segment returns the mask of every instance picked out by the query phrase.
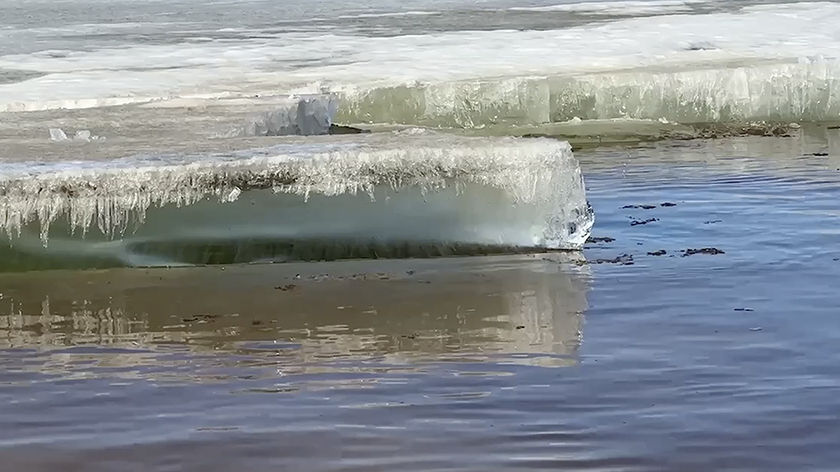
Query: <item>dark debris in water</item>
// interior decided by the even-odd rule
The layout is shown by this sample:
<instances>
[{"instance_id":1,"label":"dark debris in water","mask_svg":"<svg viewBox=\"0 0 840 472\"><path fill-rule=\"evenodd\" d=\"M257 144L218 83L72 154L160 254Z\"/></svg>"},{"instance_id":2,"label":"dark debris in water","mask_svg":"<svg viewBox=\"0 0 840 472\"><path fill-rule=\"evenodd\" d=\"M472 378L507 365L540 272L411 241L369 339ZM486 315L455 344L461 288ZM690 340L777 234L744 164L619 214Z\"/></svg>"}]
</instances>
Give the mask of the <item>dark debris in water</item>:
<instances>
[{"instance_id":1,"label":"dark debris in water","mask_svg":"<svg viewBox=\"0 0 840 472\"><path fill-rule=\"evenodd\" d=\"M383 273L356 273L346 276L335 276L327 274L322 274L312 275L304 278L298 274L292 278L295 280L323 281L328 280L336 281L353 280L388 280L397 276L396 274L390 273ZM275 289L285 291L295 290L297 286L293 284L276 286ZM405 272L409 275L413 275L414 271L409 271Z\"/></svg>"},{"instance_id":2,"label":"dark debris in water","mask_svg":"<svg viewBox=\"0 0 840 472\"><path fill-rule=\"evenodd\" d=\"M698 124L693 126L693 132L687 132L680 130L664 134L664 138L674 141L683 141L699 139L715 139L752 136L773 137L792 137L799 128L799 124L785 123L759 122L753 122L749 123L714 123Z\"/></svg>"},{"instance_id":3,"label":"dark debris in water","mask_svg":"<svg viewBox=\"0 0 840 472\"><path fill-rule=\"evenodd\" d=\"M591 237L591 236L587 239L586 243L593 244L602 243L608 243L613 242L616 240L614 238L608 237Z\"/></svg>"},{"instance_id":4,"label":"dark debris in water","mask_svg":"<svg viewBox=\"0 0 840 472\"><path fill-rule=\"evenodd\" d=\"M652 209L656 208L656 205L627 205L620 208L623 209L646 209L644 210Z\"/></svg>"},{"instance_id":5,"label":"dark debris in water","mask_svg":"<svg viewBox=\"0 0 840 472\"><path fill-rule=\"evenodd\" d=\"M201 315L196 315L189 317L185 317L180 320L184 323L207 322L215 319L221 316L220 315L206 314Z\"/></svg>"},{"instance_id":6,"label":"dark debris in water","mask_svg":"<svg viewBox=\"0 0 840 472\"><path fill-rule=\"evenodd\" d=\"M813 156L820 157L824 157L829 155L829 153L825 152L816 152L811 154Z\"/></svg>"},{"instance_id":7,"label":"dark debris in water","mask_svg":"<svg viewBox=\"0 0 840 472\"><path fill-rule=\"evenodd\" d=\"M656 250L658 251L649 252L646 254L653 256L660 256L665 255L668 253L664 250Z\"/></svg>"},{"instance_id":8,"label":"dark debris in water","mask_svg":"<svg viewBox=\"0 0 840 472\"><path fill-rule=\"evenodd\" d=\"M608 264L630 265L634 265L634 260L632 255L628 254L622 254L614 258L602 258L591 260L582 260L574 261L578 265Z\"/></svg>"},{"instance_id":9,"label":"dark debris in water","mask_svg":"<svg viewBox=\"0 0 840 472\"><path fill-rule=\"evenodd\" d=\"M298 285L292 284L288 284L286 285L276 286L275 289L283 291L291 291L296 289Z\"/></svg>"},{"instance_id":10,"label":"dark debris in water","mask_svg":"<svg viewBox=\"0 0 840 472\"><path fill-rule=\"evenodd\" d=\"M529 138L534 139L545 138L558 140L562 140L562 138L558 136L548 134L544 133L527 133L519 136L519 137L524 138Z\"/></svg>"},{"instance_id":11,"label":"dark debris in water","mask_svg":"<svg viewBox=\"0 0 840 472\"><path fill-rule=\"evenodd\" d=\"M704 224L714 224L722 222L722 220L718 219L717 220L713 220L705 221Z\"/></svg>"},{"instance_id":12,"label":"dark debris in water","mask_svg":"<svg viewBox=\"0 0 840 472\"><path fill-rule=\"evenodd\" d=\"M733 125L720 123L716 123L705 127L698 132L701 138L722 138L744 136L783 137L791 137L791 134L797 127L790 124L770 123L750 123L738 125Z\"/></svg>"},{"instance_id":13,"label":"dark debris in water","mask_svg":"<svg viewBox=\"0 0 840 472\"><path fill-rule=\"evenodd\" d=\"M331 135L357 134L367 134L371 132L370 130L363 129L355 127L342 125L331 124L328 133Z\"/></svg>"},{"instance_id":14,"label":"dark debris in water","mask_svg":"<svg viewBox=\"0 0 840 472\"><path fill-rule=\"evenodd\" d=\"M717 248L711 247L695 249L689 249L683 250L683 257L699 254L717 255L726 253L724 251Z\"/></svg>"},{"instance_id":15,"label":"dark debris in water","mask_svg":"<svg viewBox=\"0 0 840 472\"><path fill-rule=\"evenodd\" d=\"M735 308L734 311L743 312L750 312L754 311L753 309L749 308Z\"/></svg>"},{"instance_id":16,"label":"dark debris in water","mask_svg":"<svg viewBox=\"0 0 840 472\"><path fill-rule=\"evenodd\" d=\"M659 221L659 219L657 218L648 218L650 219L642 220L637 220L631 221L630 225L632 226L643 225L654 222Z\"/></svg>"},{"instance_id":17,"label":"dark debris in water","mask_svg":"<svg viewBox=\"0 0 840 472\"><path fill-rule=\"evenodd\" d=\"M643 204L639 204L637 205L626 205L621 207L621 209L641 209L648 210L657 208L657 205ZM672 202L665 202L658 205L661 207L673 207L678 205Z\"/></svg>"}]
</instances>

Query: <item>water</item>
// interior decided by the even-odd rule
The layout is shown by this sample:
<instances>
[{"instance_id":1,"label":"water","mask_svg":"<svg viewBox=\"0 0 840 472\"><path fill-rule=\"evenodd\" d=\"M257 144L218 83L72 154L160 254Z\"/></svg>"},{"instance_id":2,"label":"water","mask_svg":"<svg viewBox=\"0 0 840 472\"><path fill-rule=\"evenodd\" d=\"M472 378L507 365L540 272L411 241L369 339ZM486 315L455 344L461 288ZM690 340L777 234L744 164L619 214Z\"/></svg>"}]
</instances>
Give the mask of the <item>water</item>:
<instances>
[{"instance_id":1,"label":"water","mask_svg":"<svg viewBox=\"0 0 840 472\"><path fill-rule=\"evenodd\" d=\"M73 1L10 0L0 5L0 228L0 253L0 470L45 470L453 470L824 471L836 469L840 379L836 325L840 175L840 105L837 95L840 4L757 1L509 1L339 2L91 0Z\"/></svg>"}]
</instances>

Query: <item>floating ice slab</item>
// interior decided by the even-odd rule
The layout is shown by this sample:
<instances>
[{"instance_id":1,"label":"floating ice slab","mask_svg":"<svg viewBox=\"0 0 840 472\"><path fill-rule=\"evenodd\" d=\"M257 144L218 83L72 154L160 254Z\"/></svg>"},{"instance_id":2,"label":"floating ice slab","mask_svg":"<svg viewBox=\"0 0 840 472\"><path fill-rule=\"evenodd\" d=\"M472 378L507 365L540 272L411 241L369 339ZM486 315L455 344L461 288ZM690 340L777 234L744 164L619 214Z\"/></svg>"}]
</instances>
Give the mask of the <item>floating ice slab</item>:
<instances>
[{"instance_id":1,"label":"floating ice slab","mask_svg":"<svg viewBox=\"0 0 840 472\"><path fill-rule=\"evenodd\" d=\"M356 245L373 243L386 247L415 244L580 249L594 224L580 169L568 143L550 139L472 138L429 133L397 136L387 133L352 137L299 138L265 149L210 156L162 156L101 161L55 162L0 164L0 228L10 238L11 250L48 256L62 254L116 257L128 265L186 262L195 263L195 258L175 254L165 246L260 241L261 247L290 241Z\"/></svg>"},{"instance_id":2,"label":"floating ice slab","mask_svg":"<svg viewBox=\"0 0 840 472\"><path fill-rule=\"evenodd\" d=\"M840 96L832 91L840 88L840 61L813 58L784 63L744 62L697 68L638 68L619 72L535 77L495 78L367 89L347 89L342 98L342 104L337 120L353 122L388 122L473 129L497 124L528 125L567 121L576 117L587 120L622 118L664 120L682 123L704 123L758 121L830 121L840 118Z\"/></svg>"}]
</instances>

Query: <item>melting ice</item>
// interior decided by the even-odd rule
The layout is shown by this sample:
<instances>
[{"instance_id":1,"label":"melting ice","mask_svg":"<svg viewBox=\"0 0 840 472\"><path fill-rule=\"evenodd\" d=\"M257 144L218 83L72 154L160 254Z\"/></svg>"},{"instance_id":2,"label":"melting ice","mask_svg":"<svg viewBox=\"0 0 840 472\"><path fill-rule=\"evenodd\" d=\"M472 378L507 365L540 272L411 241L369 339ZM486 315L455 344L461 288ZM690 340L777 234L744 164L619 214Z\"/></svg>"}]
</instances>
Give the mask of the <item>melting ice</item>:
<instances>
[{"instance_id":1,"label":"melting ice","mask_svg":"<svg viewBox=\"0 0 840 472\"><path fill-rule=\"evenodd\" d=\"M580 249L594 224L579 166L567 142L548 139L458 137L433 133L392 135L384 133L371 135L295 138L265 149L206 156L162 156L94 161L0 164L0 226L10 239L12 251L46 256L64 254L118 257L127 265L163 246L229 244L238 241L260 241L261 246L318 241L334 245L462 245ZM180 261L165 247L167 263L195 262L194 256Z\"/></svg>"}]
</instances>

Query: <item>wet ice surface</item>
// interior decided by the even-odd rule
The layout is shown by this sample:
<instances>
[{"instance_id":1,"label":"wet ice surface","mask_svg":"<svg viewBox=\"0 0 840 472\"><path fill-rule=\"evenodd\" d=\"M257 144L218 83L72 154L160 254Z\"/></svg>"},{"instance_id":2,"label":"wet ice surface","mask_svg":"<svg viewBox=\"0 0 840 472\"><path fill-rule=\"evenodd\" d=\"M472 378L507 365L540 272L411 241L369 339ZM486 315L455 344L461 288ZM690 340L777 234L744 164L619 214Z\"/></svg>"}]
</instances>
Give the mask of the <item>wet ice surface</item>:
<instances>
[{"instance_id":1,"label":"wet ice surface","mask_svg":"<svg viewBox=\"0 0 840 472\"><path fill-rule=\"evenodd\" d=\"M287 266L8 275L0 277L0 384L0 445L5 464L33 471L78 466L86 470L281 468L316 470L560 470L832 470L838 459L840 392L835 279L840 268L836 245L840 183L839 131L822 129L798 138L755 138L656 145L578 153L598 220L594 236L614 240L591 244L584 254L588 263L551 256L403 261ZM723 254L687 252L705 248L718 248Z\"/></svg>"},{"instance_id":2,"label":"wet ice surface","mask_svg":"<svg viewBox=\"0 0 840 472\"><path fill-rule=\"evenodd\" d=\"M377 242L401 246L417 243L470 244L536 247L547 249L580 249L593 223L579 166L567 142L551 139L461 137L432 133L393 135L382 133L340 139L310 140L296 139L271 147L238 153L208 155L144 156L114 160L59 160L0 163L0 227L10 241L10 247L0 249L0 271L18 265L17 255L35 258L103 258L120 261L104 266L135 265L205 264L207 258L169 259L159 253L154 263L139 264L136 257L153 256L130 249L139 245L203 243L205 248L226 242L238 243L331 240L339 244ZM250 262L278 254L260 254L252 258L237 257L224 262ZM98 265L70 265L74 268L102 267ZM69 267L64 265L46 265L38 268Z\"/></svg>"}]
</instances>

